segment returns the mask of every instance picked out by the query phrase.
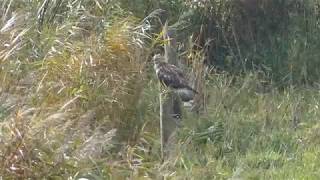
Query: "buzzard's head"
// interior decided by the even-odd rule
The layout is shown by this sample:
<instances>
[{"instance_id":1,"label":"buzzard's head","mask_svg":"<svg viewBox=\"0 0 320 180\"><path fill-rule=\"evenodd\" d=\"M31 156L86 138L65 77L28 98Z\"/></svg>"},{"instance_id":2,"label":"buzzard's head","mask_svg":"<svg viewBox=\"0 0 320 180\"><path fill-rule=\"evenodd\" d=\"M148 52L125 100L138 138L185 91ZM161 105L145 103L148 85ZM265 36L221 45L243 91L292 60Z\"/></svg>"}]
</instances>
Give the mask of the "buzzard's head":
<instances>
[{"instance_id":1,"label":"buzzard's head","mask_svg":"<svg viewBox=\"0 0 320 180\"><path fill-rule=\"evenodd\" d=\"M154 68L155 70L158 69L159 65L161 62L165 62L165 60L164 56L163 56L160 54L156 54L152 57L154 58L152 59L154 63Z\"/></svg>"},{"instance_id":2,"label":"buzzard's head","mask_svg":"<svg viewBox=\"0 0 320 180\"><path fill-rule=\"evenodd\" d=\"M163 55L159 54L155 54L153 57L154 64L155 63L164 62L165 60Z\"/></svg>"}]
</instances>

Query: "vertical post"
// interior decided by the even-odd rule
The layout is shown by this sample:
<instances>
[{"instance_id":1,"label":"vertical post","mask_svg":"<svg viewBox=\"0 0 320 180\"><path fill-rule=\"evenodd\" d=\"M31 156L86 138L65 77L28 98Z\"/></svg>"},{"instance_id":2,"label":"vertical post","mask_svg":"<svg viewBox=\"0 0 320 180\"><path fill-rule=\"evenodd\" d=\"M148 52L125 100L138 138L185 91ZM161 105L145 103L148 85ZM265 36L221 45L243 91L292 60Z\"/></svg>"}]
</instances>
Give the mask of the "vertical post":
<instances>
[{"instance_id":1,"label":"vertical post","mask_svg":"<svg viewBox=\"0 0 320 180\"><path fill-rule=\"evenodd\" d=\"M159 114L160 120L160 143L161 149L160 148L161 153L160 151L161 162L165 161L164 160L164 145L163 130L163 110L162 95L161 84L159 81L159 93L160 91L159 95L160 111L160 116Z\"/></svg>"},{"instance_id":2,"label":"vertical post","mask_svg":"<svg viewBox=\"0 0 320 180\"><path fill-rule=\"evenodd\" d=\"M166 22L163 29L163 38L165 41L166 42L164 46L165 54L165 58L168 63L172 64L177 66L178 64L177 58L178 58L176 50L176 40L174 38L175 34L174 30L170 29L169 29L167 20Z\"/></svg>"},{"instance_id":3,"label":"vertical post","mask_svg":"<svg viewBox=\"0 0 320 180\"><path fill-rule=\"evenodd\" d=\"M169 90L162 94L161 92L160 109L160 125L161 145L162 151L163 161L174 155L175 149L176 140L175 136L177 128L180 126L181 116L182 116L181 101L177 94L174 92ZM166 42L164 46L165 54L165 59L168 63L178 65L177 57L176 46L175 40L173 36L174 34L174 30L168 28L168 23L166 22L163 28L163 38Z\"/></svg>"}]
</instances>

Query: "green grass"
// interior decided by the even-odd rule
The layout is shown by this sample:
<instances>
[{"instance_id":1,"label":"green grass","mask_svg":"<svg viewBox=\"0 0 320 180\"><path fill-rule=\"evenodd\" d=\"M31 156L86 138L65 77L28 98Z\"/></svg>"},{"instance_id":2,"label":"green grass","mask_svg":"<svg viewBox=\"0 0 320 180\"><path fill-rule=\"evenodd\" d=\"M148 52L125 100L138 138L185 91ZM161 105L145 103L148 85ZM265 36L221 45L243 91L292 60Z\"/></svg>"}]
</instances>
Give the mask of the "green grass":
<instances>
[{"instance_id":1,"label":"green grass","mask_svg":"<svg viewBox=\"0 0 320 180\"><path fill-rule=\"evenodd\" d=\"M226 179L230 178L255 179L316 179L320 176L319 165L320 142L319 105L320 93L314 88L302 87L292 87L279 90L273 87L269 88L267 92L261 92L261 81L254 74L238 77L236 83L232 83L234 77L221 74L216 74L208 79L207 91L210 96L207 107L207 113L196 115L185 110L182 128L178 132L176 156L161 165L160 161L158 125L158 94L157 83L152 77L145 86L137 105L134 109L128 109L134 114L126 114L117 117L128 117L137 124L133 125L127 124L118 124L110 118L110 111L100 109L103 102L98 100L99 96L103 97L104 91L89 85L77 93L94 92L95 96L91 95L84 99L70 103L70 107L66 106L67 111L58 110L66 104L74 94L56 93L48 91L38 93L49 93L47 97L42 100L44 104L32 95L24 108L1 111L1 129L0 133L3 145L0 149L2 158L8 158L2 166L3 178L24 177L38 178L43 177L68 178L87 177L93 179L99 179L110 178L115 179L129 177L136 179L143 178L152 179L164 176L173 179ZM117 127L118 132L130 134L129 142L118 141L117 135L110 131L112 127ZM8 167L25 167L23 175L13 170L8 174ZM31 87L37 88L41 77ZM90 117L90 109L95 113L94 117ZM93 108L87 108L93 104L99 105ZM108 103L101 108L109 108ZM121 143L128 143L125 147ZM12 159L15 155L19 159ZM92 147L99 148L93 151ZM18 153L23 151L23 156ZM35 108L40 110L31 110Z\"/></svg>"},{"instance_id":2,"label":"green grass","mask_svg":"<svg viewBox=\"0 0 320 180\"><path fill-rule=\"evenodd\" d=\"M320 117L319 106L320 94L314 77L318 77L318 28L314 28L307 32L302 28L309 17L311 27L318 22L316 16L291 18L292 33L285 43L275 36L269 39L271 44L263 44L260 52L248 52L247 56L270 63L266 71L243 71L236 75L222 72L209 74L205 81L208 100L204 111L197 115L184 108L182 125L177 134L177 144L173 147L175 155L162 164L160 155L158 82L155 77L149 60L155 44L161 44L161 34L152 34L160 30L151 29L157 26L158 10L141 22L136 16L144 16L145 12L131 13L117 1L77 1L71 4L66 0L56 1L24 3L5 1L1 2L0 41L4 46L0 46L0 179L77 179L81 177L91 179L159 179L164 176L171 179L319 179L320 175ZM150 2L141 6L150 8L162 6L177 10L185 8L177 3ZM14 20L16 26L10 26L9 20L14 13L18 13L18 18ZM193 53L188 58L201 59L201 53ZM137 12L142 9L138 6L129 8ZM38 16L35 12L47 11ZM126 0L122 5L131 5ZM209 1L214 4L221 1ZM174 19L178 19L177 13Z\"/></svg>"},{"instance_id":3,"label":"green grass","mask_svg":"<svg viewBox=\"0 0 320 180\"><path fill-rule=\"evenodd\" d=\"M188 118L182 131L186 131L181 138L185 140L187 136L195 137L188 143L182 139L180 149L181 153L180 159L176 162L174 171L179 172L172 177L178 178L197 177L212 179L213 178L221 179L235 177L246 179L299 179L303 178L312 179L319 177L319 172L316 167L319 166L317 154L319 153L319 142L315 140L317 135L316 130L319 125L318 101L319 97L317 90L303 89L291 89L280 92L276 90L263 94L256 93L254 89L249 87L245 88L237 87L214 87L210 87L211 96L211 102L208 107L208 114L198 118ZM210 136L208 133L206 138L197 139L197 134L205 132L209 126L216 127ZM197 132L189 136L187 132ZM179 167L179 164L183 164L183 168ZM297 120L293 121L295 115ZM236 97L236 102L232 101Z\"/></svg>"}]
</instances>

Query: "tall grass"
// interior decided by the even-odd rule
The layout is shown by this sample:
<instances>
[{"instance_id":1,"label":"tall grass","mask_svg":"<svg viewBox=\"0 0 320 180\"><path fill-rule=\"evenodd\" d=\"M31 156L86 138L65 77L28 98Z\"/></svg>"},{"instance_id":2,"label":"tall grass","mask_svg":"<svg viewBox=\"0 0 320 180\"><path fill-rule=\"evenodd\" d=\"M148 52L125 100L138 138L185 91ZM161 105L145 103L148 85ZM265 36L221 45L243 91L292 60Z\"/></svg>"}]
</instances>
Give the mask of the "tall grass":
<instances>
[{"instance_id":1,"label":"tall grass","mask_svg":"<svg viewBox=\"0 0 320 180\"><path fill-rule=\"evenodd\" d=\"M274 89L267 93L261 93L257 76L249 76L242 79L237 79L239 84L235 86L231 84L232 78L222 75L217 75L212 81L215 85L209 86L211 96L207 116L196 118L190 114L185 122L185 128L180 132L179 155L171 163L175 166L168 171L172 178L182 178L195 177L203 179L225 179L230 178L257 179L268 179L314 178L319 177L319 172L315 167L319 165L316 157L319 152L319 146L317 142L312 140L316 135L314 131L318 126L317 118L319 118L318 107L318 94L316 90L296 89L289 89L283 92L280 92Z\"/></svg>"},{"instance_id":2,"label":"tall grass","mask_svg":"<svg viewBox=\"0 0 320 180\"><path fill-rule=\"evenodd\" d=\"M74 178L94 172L98 168L97 163L106 162L112 159L108 154L115 150L120 151L116 144L128 143L137 144L137 138L144 123L141 115L142 111L137 111L141 103L141 94L144 86L145 70L148 49L146 44L150 38L147 32L150 28L147 18L141 22L123 11L115 1L97 1L93 3L85 1L76 1L72 3L65 1L24 2L26 7L19 11L20 4L16 4L12 1L2 1L3 12L1 28L1 41L5 46L1 47L1 97L3 102L1 114L1 165L1 178L34 178L47 177ZM112 171L106 169L104 173L99 172L99 176L107 177ZM115 135L117 139L115 143L110 143Z\"/></svg>"},{"instance_id":3,"label":"tall grass","mask_svg":"<svg viewBox=\"0 0 320 180\"><path fill-rule=\"evenodd\" d=\"M132 15L126 8L130 1L69 1L65 0L43 1L15 1L5 0L0 3L0 36L0 127L0 178L7 179L77 179L81 178L94 179L156 179L164 176L173 179L301 179L305 178L316 179L320 176L319 167L319 92L310 86L294 86L294 82L314 82L318 75L317 66L317 7L309 1L304 6L305 16L301 16L301 11L290 14L290 31L284 38L275 32L269 36L268 43L258 42L252 46L259 44L259 51L253 51L243 42L236 43L236 38L224 16L231 12L231 1L221 2L214 12L219 21L220 29L215 43L220 42L224 61L242 60L252 58L255 66L261 59L263 66L253 68L238 76L226 71L213 71L205 77L203 88L207 91L206 112L196 115L185 109L182 129L178 131L176 156L161 164L158 124L159 107L157 82L152 73L148 60L159 35L152 35L154 22L158 21L160 11L156 11L142 20L135 16L145 16L145 12ZM196 19L199 12L192 14L196 8L205 8L205 6L194 7L181 1L159 2L147 1L151 4L139 4L144 7L168 7L179 10L189 7L191 16ZM292 86L278 90L278 80L289 81ZM190 59L195 61L209 54L196 53L190 55ZM179 48L194 53L196 49L185 49L185 44ZM141 8L137 7L127 8L135 12ZM178 21L175 27L187 25ZM209 1L214 4L219 1Z\"/></svg>"}]
</instances>

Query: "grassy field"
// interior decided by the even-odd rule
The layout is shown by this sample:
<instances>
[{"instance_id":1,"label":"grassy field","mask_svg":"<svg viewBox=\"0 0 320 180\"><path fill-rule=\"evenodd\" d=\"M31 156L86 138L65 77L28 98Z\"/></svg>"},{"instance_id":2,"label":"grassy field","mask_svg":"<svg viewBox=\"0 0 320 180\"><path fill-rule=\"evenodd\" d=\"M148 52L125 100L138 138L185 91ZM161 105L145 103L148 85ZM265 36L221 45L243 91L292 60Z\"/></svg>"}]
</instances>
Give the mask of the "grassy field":
<instances>
[{"instance_id":1,"label":"grassy field","mask_svg":"<svg viewBox=\"0 0 320 180\"><path fill-rule=\"evenodd\" d=\"M301 89L289 88L283 91L271 90L267 93L257 93L257 82L252 77L244 78L242 86L227 86L226 79L219 79L216 86L211 87L209 92L212 96L208 108L208 115L197 118L188 118L184 131L192 132L194 138L186 144L182 140L181 149L181 156L177 163L182 165L179 176L186 178L191 177L199 177L210 179L271 179L315 179L319 178L318 161L319 145L317 140L319 124L318 121L319 117L318 104L319 93L314 89L305 88Z\"/></svg>"},{"instance_id":2,"label":"grassy field","mask_svg":"<svg viewBox=\"0 0 320 180\"><path fill-rule=\"evenodd\" d=\"M176 179L284 179L316 179L320 176L319 165L319 156L320 150L319 143L319 103L320 93L314 88L290 88L280 91L272 87L266 92L262 92L258 81L254 75L249 75L238 79L237 84L231 84L233 78L220 74L212 76L207 88L210 96L206 114L196 115L185 110L185 118L183 122L183 126L178 133L177 155L163 164L160 163L160 149L158 129L158 110L157 89L153 79L143 91L139 104L137 117L128 119L137 122L141 121L140 129L123 131L133 136L126 146L117 147L117 142L112 119L103 116L98 107L93 107L85 111L87 103L80 100L71 103L68 97L65 104L51 102L39 105L32 97L36 95L28 92L29 97L9 91L1 96L1 144L1 154L3 158L1 169L4 179L16 177L30 177L72 178L86 177L90 179L122 179L128 177L136 179L152 179L164 176ZM38 87L39 81L35 81L28 89L33 86ZM61 110L69 102L71 107Z\"/></svg>"},{"instance_id":3,"label":"grassy field","mask_svg":"<svg viewBox=\"0 0 320 180\"><path fill-rule=\"evenodd\" d=\"M296 24L290 24L289 38L278 35L268 36L269 44L258 44L259 52L246 52L244 47L238 48L239 55L267 62L263 68L247 69L240 71L228 71L228 62L238 58L237 54L225 56L226 69L207 74L205 81L206 105L198 115L184 108L182 126L178 131L172 157L161 163L160 154L158 83L153 71L150 57L156 46L165 44L161 39L161 27L158 22L161 11L154 11L150 14L144 11L135 14L141 7L132 7L132 1L85 1L54 0L41 2L11 1L0 2L0 139L0 179L160 179L164 177L168 179L320 179L320 118L319 103L320 97L318 81L314 80L318 73L318 44L316 33L320 31L317 27L318 20L306 12L304 17L298 18L293 14ZM152 1L151 10L158 2L173 11L179 4ZM195 56L193 50L186 44L188 48L182 58ZM315 27L307 31L301 27ZM223 48L227 45L220 44Z\"/></svg>"}]
</instances>

